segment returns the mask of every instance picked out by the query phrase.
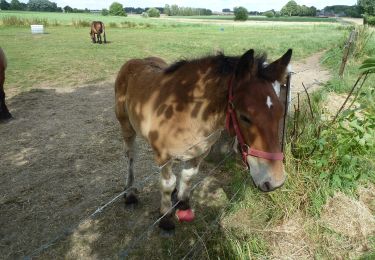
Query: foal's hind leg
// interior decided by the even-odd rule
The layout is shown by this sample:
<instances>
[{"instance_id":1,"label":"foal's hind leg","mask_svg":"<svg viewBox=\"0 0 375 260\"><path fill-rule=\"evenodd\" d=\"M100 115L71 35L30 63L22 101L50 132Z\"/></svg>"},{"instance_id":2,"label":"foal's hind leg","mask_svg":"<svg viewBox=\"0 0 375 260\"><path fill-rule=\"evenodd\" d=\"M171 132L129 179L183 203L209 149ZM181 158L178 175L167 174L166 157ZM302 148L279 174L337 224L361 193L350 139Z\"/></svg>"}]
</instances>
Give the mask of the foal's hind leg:
<instances>
[{"instance_id":1,"label":"foal's hind leg","mask_svg":"<svg viewBox=\"0 0 375 260\"><path fill-rule=\"evenodd\" d=\"M127 190L124 196L126 204L134 204L138 202L136 195L136 190L133 186L134 180L134 162L136 154L135 141L136 133L130 123L127 114L123 113L116 113L118 117L120 123L125 145L125 155L128 160L128 172L126 180L125 190Z\"/></svg>"}]
</instances>

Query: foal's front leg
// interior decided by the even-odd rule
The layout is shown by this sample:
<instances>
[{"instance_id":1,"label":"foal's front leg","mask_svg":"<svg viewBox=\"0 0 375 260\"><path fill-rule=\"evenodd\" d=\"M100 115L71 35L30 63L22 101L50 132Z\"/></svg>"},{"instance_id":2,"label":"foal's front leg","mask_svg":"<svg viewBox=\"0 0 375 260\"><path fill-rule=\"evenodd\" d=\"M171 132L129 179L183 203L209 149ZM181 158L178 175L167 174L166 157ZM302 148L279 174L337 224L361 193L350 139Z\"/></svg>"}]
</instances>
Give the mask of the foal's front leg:
<instances>
[{"instance_id":1,"label":"foal's front leg","mask_svg":"<svg viewBox=\"0 0 375 260\"><path fill-rule=\"evenodd\" d=\"M175 188L176 184L176 177L172 171L172 162L168 162L161 170L161 205L160 212L163 217L159 223L159 227L165 230L169 231L174 229L175 225L173 219L173 214L174 210L172 210L172 204L171 195Z\"/></svg>"},{"instance_id":2,"label":"foal's front leg","mask_svg":"<svg viewBox=\"0 0 375 260\"><path fill-rule=\"evenodd\" d=\"M176 215L180 221L184 221L188 222L193 221L195 217L190 205L191 179L197 174L199 170L199 166L204 157L209 153L207 152L199 157L188 161L184 163L181 173L178 188L178 190L173 191L172 200L174 203L178 203L177 207Z\"/></svg>"}]
</instances>

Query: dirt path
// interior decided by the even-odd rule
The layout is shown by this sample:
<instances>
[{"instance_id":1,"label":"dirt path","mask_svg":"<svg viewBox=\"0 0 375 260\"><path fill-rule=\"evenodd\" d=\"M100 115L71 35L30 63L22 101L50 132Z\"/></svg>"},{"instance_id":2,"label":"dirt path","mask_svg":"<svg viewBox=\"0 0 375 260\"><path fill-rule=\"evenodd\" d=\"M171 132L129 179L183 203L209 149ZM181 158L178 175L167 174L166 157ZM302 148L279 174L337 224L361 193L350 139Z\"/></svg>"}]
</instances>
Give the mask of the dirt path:
<instances>
[{"instance_id":1,"label":"dirt path","mask_svg":"<svg viewBox=\"0 0 375 260\"><path fill-rule=\"evenodd\" d=\"M138 172L136 182L152 174L156 175L147 184L140 187L140 205L133 209L125 208L121 199L117 201L94 219L75 226L82 218L86 217L123 190L123 186L125 163L119 129L114 115L113 100L113 83L105 83L69 89L37 89L15 95L7 101L15 119L6 124L0 124L0 179L0 255L5 258L18 258L29 255L37 248L67 231L72 226L74 231L38 255L44 258L102 259L116 257L133 243L137 242L138 238L158 216L159 194L156 169L152 159L151 148L141 140L137 140L141 148L140 157L135 166ZM194 225L178 225L175 237L161 239L157 229L151 229L145 233L146 243L142 242L142 248L135 247L130 256L141 258L146 255L161 258L165 257L178 258L185 255L189 246L198 239L196 234L205 229L231 194L227 185L228 177L219 170L214 172L219 178L206 177L213 165L204 163L202 173L198 178L209 178L194 193L196 210L198 217ZM328 73L319 67L320 53L292 65L297 74L293 76L292 92L300 91L302 81L308 86L314 87L328 79Z\"/></svg>"},{"instance_id":2,"label":"dirt path","mask_svg":"<svg viewBox=\"0 0 375 260\"><path fill-rule=\"evenodd\" d=\"M294 73L292 76L291 88L292 98L296 96L296 94L304 91L302 84L303 83L310 93L315 90L322 85L330 79L330 73L320 65L320 61L322 56L325 52L319 52L303 60L292 63L292 70Z\"/></svg>"}]
</instances>

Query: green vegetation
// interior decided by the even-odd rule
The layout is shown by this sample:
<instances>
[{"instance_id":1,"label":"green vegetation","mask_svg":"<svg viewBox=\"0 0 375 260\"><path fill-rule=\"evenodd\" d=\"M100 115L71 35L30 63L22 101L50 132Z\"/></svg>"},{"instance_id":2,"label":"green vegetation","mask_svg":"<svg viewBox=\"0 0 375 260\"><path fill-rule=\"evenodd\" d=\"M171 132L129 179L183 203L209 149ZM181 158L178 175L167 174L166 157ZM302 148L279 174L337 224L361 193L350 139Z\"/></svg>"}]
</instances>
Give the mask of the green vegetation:
<instances>
[{"instance_id":1,"label":"green vegetation","mask_svg":"<svg viewBox=\"0 0 375 260\"><path fill-rule=\"evenodd\" d=\"M326 14L330 14L345 15L351 17L361 18L361 8L357 5L352 6L340 5L334 5L332 6L326 6L324 9L324 13Z\"/></svg>"},{"instance_id":2,"label":"green vegetation","mask_svg":"<svg viewBox=\"0 0 375 260\"><path fill-rule=\"evenodd\" d=\"M337 22L337 18L326 18L312 17L286 16L282 16L277 12L276 11L275 16L276 17L256 16L248 16L248 21L266 21L287 22L319 22L328 23L328 22L332 23ZM176 16L171 18L175 18L196 19L205 20L218 20L227 21L234 20L234 16L226 15L228 16L219 16L213 15L211 16L194 16L184 17Z\"/></svg>"},{"instance_id":3,"label":"green vegetation","mask_svg":"<svg viewBox=\"0 0 375 260\"><path fill-rule=\"evenodd\" d=\"M366 14L371 16L375 16L375 1L371 0L358 0L358 5L360 8L362 14Z\"/></svg>"},{"instance_id":4,"label":"green vegetation","mask_svg":"<svg viewBox=\"0 0 375 260\"><path fill-rule=\"evenodd\" d=\"M126 16L126 14L122 5L123 4L121 4L117 2L114 2L110 5L109 10L109 14L115 16Z\"/></svg>"},{"instance_id":5,"label":"green vegetation","mask_svg":"<svg viewBox=\"0 0 375 260\"><path fill-rule=\"evenodd\" d=\"M235 7L234 10L234 20L239 21L246 21L248 18L248 12L246 8L242 7Z\"/></svg>"},{"instance_id":6,"label":"green vegetation","mask_svg":"<svg viewBox=\"0 0 375 260\"><path fill-rule=\"evenodd\" d=\"M317 9L314 6L308 7L304 5L301 6L296 3L295 1L291 0L286 5L282 7L281 12L280 10L281 15L286 16L316 16Z\"/></svg>"},{"instance_id":7,"label":"green vegetation","mask_svg":"<svg viewBox=\"0 0 375 260\"><path fill-rule=\"evenodd\" d=\"M151 8L147 10L147 13L149 17L160 17L160 11L158 9L154 8Z\"/></svg>"},{"instance_id":8,"label":"green vegetation","mask_svg":"<svg viewBox=\"0 0 375 260\"><path fill-rule=\"evenodd\" d=\"M103 8L101 12L102 15L104 16L108 16L109 14L109 10L105 8Z\"/></svg>"},{"instance_id":9,"label":"green vegetation","mask_svg":"<svg viewBox=\"0 0 375 260\"><path fill-rule=\"evenodd\" d=\"M375 26L375 16L365 15L364 18L364 23L372 26Z\"/></svg>"},{"instance_id":10,"label":"green vegetation","mask_svg":"<svg viewBox=\"0 0 375 260\"><path fill-rule=\"evenodd\" d=\"M165 14L169 16L185 16L204 15L212 15L212 11L208 9L200 8L183 7L179 7L178 5L171 5L166 4L163 11L164 13Z\"/></svg>"}]
</instances>

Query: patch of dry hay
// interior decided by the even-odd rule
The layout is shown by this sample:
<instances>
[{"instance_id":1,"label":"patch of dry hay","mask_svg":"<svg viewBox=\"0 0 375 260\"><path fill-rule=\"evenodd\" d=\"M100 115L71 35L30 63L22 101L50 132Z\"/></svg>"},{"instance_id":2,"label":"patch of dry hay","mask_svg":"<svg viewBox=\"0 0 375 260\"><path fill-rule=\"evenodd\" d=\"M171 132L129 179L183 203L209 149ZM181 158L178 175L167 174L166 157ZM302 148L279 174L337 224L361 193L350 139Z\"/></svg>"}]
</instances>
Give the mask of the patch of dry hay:
<instances>
[{"instance_id":1,"label":"patch of dry hay","mask_svg":"<svg viewBox=\"0 0 375 260\"><path fill-rule=\"evenodd\" d=\"M375 214L375 187L374 185L370 185L367 187L360 186L358 189L359 200L363 203L370 209L373 214Z\"/></svg>"},{"instance_id":2,"label":"patch of dry hay","mask_svg":"<svg viewBox=\"0 0 375 260\"><path fill-rule=\"evenodd\" d=\"M308 235L305 230L305 226L307 225L306 221L301 215L297 214L290 219L285 221L285 222L271 230L270 236L268 240L272 247L271 254L272 252L272 259L313 259L314 253L314 248L310 240Z\"/></svg>"},{"instance_id":3,"label":"patch of dry hay","mask_svg":"<svg viewBox=\"0 0 375 260\"><path fill-rule=\"evenodd\" d=\"M323 210L321 220L324 226L329 228L340 234L353 238L365 238L371 235L375 235L375 221L373 216L365 204L359 201L353 199L339 192L329 199Z\"/></svg>"},{"instance_id":4,"label":"patch of dry hay","mask_svg":"<svg viewBox=\"0 0 375 260\"><path fill-rule=\"evenodd\" d=\"M368 240L369 237L375 235L375 221L374 217L364 203L351 198L339 192L329 199L324 207L320 221L321 225L337 233L328 233L324 236L328 244L326 250L335 257L347 257L351 259L359 257L364 253L374 249L372 247Z\"/></svg>"},{"instance_id":5,"label":"patch of dry hay","mask_svg":"<svg viewBox=\"0 0 375 260\"><path fill-rule=\"evenodd\" d=\"M275 227L268 227L262 228L263 224L259 222L258 218L254 218L254 211L247 209L240 209L240 210L222 220L221 224L224 229L236 231L236 234L251 235L255 234L259 235L268 242L271 251L270 258L273 259L313 259L314 248L305 230L307 223L305 219L298 214L290 219Z\"/></svg>"}]
</instances>

